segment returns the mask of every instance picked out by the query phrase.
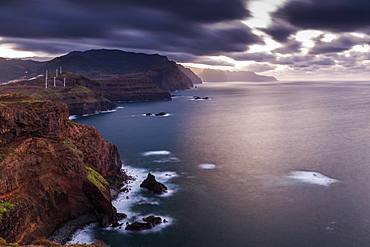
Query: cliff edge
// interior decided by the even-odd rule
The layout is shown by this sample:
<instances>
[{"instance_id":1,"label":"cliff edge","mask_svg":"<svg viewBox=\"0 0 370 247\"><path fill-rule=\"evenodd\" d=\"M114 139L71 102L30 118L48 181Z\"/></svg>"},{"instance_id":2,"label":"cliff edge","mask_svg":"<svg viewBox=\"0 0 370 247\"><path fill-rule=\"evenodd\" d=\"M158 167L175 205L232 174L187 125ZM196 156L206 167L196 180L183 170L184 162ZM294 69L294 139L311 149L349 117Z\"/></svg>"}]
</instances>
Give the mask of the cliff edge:
<instances>
[{"instance_id":1,"label":"cliff edge","mask_svg":"<svg viewBox=\"0 0 370 247\"><path fill-rule=\"evenodd\" d=\"M0 95L0 236L9 242L30 243L36 239L46 238L66 222L84 215L88 215L95 218L101 225L106 226L117 222L117 213L111 202L112 198L111 191L120 189L127 179L126 175L121 172L121 163L119 154L116 146L105 141L94 128L68 121L68 110L65 104L12 94Z\"/></svg>"}]
</instances>

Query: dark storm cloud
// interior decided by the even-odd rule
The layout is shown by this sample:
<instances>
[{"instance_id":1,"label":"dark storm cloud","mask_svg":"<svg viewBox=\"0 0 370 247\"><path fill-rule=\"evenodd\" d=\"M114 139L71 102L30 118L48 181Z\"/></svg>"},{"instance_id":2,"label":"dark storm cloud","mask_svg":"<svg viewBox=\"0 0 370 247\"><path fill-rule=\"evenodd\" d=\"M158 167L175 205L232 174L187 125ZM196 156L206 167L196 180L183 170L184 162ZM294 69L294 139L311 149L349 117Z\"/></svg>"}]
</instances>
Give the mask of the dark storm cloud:
<instances>
[{"instance_id":1,"label":"dark storm cloud","mask_svg":"<svg viewBox=\"0 0 370 247\"><path fill-rule=\"evenodd\" d=\"M281 20L275 18L274 20L273 18L273 24L268 27L269 28L260 29L269 35L275 40L282 43L282 42L286 42L290 36L298 31L298 29L292 25L285 22Z\"/></svg>"},{"instance_id":2,"label":"dark storm cloud","mask_svg":"<svg viewBox=\"0 0 370 247\"><path fill-rule=\"evenodd\" d=\"M175 0L126 0L122 1L114 0L99 1L95 0L57 0L53 1L43 0L6 0L0 2L0 37L5 37L7 42L15 41L20 49L53 52L68 52L74 43L79 47L85 47L95 46L149 50L154 50L160 52L179 52L198 55L219 54L226 52L245 51L248 45L261 42L241 20L249 16L244 0L189 0L185 1Z\"/></svg>"},{"instance_id":3,"label":"dark storm cloud","mask_svg":"<svg viewBox=\"0 0 370 247\"><path fill-rule=\"evenodd\" d=\"M289 24L301 29L312 29L325 30L335 32L341 32L356 31L369 32L370 26L370 0L289 0L286 4L276 11L273 15L276 18Z\"/></svg>"},{"instance_id":4,"label":"dark storm cloud","mask_svg":"<svg viewBox=\"0 0 370 247\"><path fill-rule=\"evenodd\" d=\"M338 53L343 52L349 50L354 46L356 45L360 45L369 44L370 42L370 38L368 37L362 38L347 34L345 34L335 39L330 42L325 42L321 41L321 36L315 41L315 45L310 51L311 54L317 54L334 53Z\"/></svg>"}]
</instances>

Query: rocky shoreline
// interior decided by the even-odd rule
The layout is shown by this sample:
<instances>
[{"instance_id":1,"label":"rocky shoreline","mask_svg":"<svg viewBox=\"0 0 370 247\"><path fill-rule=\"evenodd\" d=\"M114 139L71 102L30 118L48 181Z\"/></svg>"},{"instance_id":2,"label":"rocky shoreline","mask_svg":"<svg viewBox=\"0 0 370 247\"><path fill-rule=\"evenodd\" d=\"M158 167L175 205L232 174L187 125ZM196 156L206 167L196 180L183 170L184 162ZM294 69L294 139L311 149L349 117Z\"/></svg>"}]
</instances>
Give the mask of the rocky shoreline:
<instances>
[{"instance_id":1,"label":"rocky shoreline","mask_svg":"<svg viewBox=\"0 0 370 247\"><path fill-rule=\"evenodd\" d=\"M121 213L123 212L127 213L127 217L121 220L118 225L105 228L101 228L91 224L87 224L84 226L79 228L73 235L73 239L66 243L73 244L90 244L100 239L94 239L94 233L98 228L102 229L122 232L123 233L132 233L153 231L157 231L171 225L174 220L167 216L157 215L153 213L141 215L132 211L132 207L139 205L152 196L159 198L163 196L169 196L171 193L164 184L168 182L173 176L169 176L166 171L162 175L155 173L162 178L157 180L155 176L146 170L129 167L125 167L125 173L129 174L133 174L129 183L119 194L117 198L114 202L117 208L117 211ZM159 191L158 188L162 188Z\"/></svg>"},{"instance_id":2,"label":"rocky shoreline","mask_svg":"<svg viewBox=\"0 0 370 247\"><path fill-rule=\"evenodd\" d=\"M74 233L79 230L92 223L93 223L97 222L97 218L93 215L91 214L87 214L89 215L83 215L79 217L78 218L67 222L63 224L63 226L57 230L49 237L48 238L50 241L62 244L66 244L71 240Z\"/></svg>"}]
</instances>

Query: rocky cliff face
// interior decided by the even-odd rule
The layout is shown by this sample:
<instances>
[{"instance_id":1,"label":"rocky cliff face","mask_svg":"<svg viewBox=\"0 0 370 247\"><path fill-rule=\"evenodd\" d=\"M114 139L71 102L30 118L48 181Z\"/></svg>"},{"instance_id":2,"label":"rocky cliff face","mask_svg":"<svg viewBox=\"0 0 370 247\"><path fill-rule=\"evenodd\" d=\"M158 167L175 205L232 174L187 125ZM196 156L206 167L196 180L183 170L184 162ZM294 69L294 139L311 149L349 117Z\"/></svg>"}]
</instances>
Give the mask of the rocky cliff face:
<instances>
[{"instance_id":1,"label":"rocky cliff face","mask_svg":"<svg viewBox=\"0 0 370 247\"><path fill-rule=\"evenodd\" d=\"M19 97L15 95L1 95L0 100L0 236L10 242L29 243L35 239L46 238L65 222L76 218L82 215L92 215L101 224L106 226L118 220L115 208L111 204L111 190L118 190L127 178L120 171L121 164L116 146L105 141L94 128L74 123L68 120L68 110L66 105L44 100L37 100L27 97Z\"/></svg>"},{"instance_id":2,"label":"rocky cliff face","mask_svg":"<svg viewBox=\"0 0 370 247\"><path fill-rule=\"evenodd\" d=\"M183 66L179 64L178 63L178 68L191 80L193 84L200 84L202 83L202 79L189 68Z\"/></svg>"},{"instance_id":3,"label":"rocky cliff face","mask_svg":"<svg viewBox=\"0 0 370 247\"><path fill-rule=\"evenodd\" d=\"M96 91L101 92L103 96L112 101L142 101L165 100L171 100L171 96L169 92L165 90L161 89L144 73L139 73L137 74L132 74L124 75L108 76L102 77L95 82L95 84L85 85L88 87Z\"/></svg>"}]
</instances>

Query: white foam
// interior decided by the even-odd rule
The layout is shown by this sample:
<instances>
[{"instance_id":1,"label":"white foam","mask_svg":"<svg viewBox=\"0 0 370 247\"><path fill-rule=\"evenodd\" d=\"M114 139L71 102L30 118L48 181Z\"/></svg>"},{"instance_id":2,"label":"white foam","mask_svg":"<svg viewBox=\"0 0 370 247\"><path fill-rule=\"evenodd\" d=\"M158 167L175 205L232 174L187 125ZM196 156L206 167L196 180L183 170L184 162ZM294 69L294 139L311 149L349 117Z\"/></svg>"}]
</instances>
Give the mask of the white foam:
<instances>
[{"instance_id":1,"label":"white foam","mask_svg":"<svg viewBox=\"0 0 370 247\"><path fill-rule=\"evenodd\" d=\"M284 178L293 182L299 183L303 183L316 185L328 187L332 184L340 182L339 180L326 176L318 172L310 171L292 171L286 176Z\"/></svg>"},{"instance_id":2,"label":"white foam","mask_svg":"<svg viewBox=\"0 0 370 247\"><path fill-rule=\"evenodd\" d=\"M126 107L120 106L119 106L114 109L122 109Z\"/></svg>"},{"instance_id":3,"label":"white foam","mask_svg":"<svg viewBox=\"0 0 370 247\"><path fill-rule=\"evenodd\" d=\"M159 205L159 201L154 199L148 198L142 198L142 200L137 202L138 205L154 205L152 206L156 205L155 206Z\"/></svg>"},{"instance_id":4,"label":"white foam","mask_svg":"<svg viewBox=\"0 0 370 247\"><path fill-rule=\"evenodd\" d=\"M93 231L96 226L96 224L91 224L85 227L86 228L81 229L74 233L73 237L72 235L72 240L67 243L68 244L92 244L96 241L95 240L93 237Z\"/></svg>"},{"instance_id":5,"label":"white foam","mask_svg":"<svg viewBox=\"0 0 370 247\"><path fill-rule=\"evenodd\" d=\"M69 118L69 120L73 120L77 119L77 116L75 115L70 115Z\"/></svg>"},{"instance_id":6,"label":"white foam","mask_svg":"<svg viewBox=\"0 0 370 247\"><path fill-rule=\"evenodd\" d=\"M101 111L97 111L93 113L87 114L83 114L82 117L86 117L96 115L110 113L116 112L117 111L116 109L112 109L112 110Z\"/></svg>"},{"instance_id":7,"label":"white foam","mask_svg":"<svg viewBox=\"0 0 370 247\"><path fill-rule=\"evenodd\" d=\"M161 159L153 160L153 162L158 163L176 163L180 162L180 159L176 157L172 156L174 157L170 157Z\"/></svg>"},{"instance_id":8,"label":"white foam","mask_svg":"<svg viewBox=\"0 0 370 247\"><path fill-rule=\"evenodd\" d=\"M149 171L144 169L125 166L124 169L126 173L134 178L127 186L129 190L128 192L120 193L117 198L112 204L116 208L118 213L125 213L127 217L119 222L123 226L116 228L109 227L104 230L113 231L117 231L126 234L142 234L161 231L162 229L171 225L174 220L168 216L155 215L167 220L167 222L156 226L152 229L140 232L136 232L126 231L125 228L127 222L131 223L136 220L141 221L144 216L131 210L134 205L142 205L147 204L155 206L159 204L158 198L170 196L176 191L176 185L170 183L165 185L168 187L168 192L160 196L152 198L147 198L141 194L142 189L140 187L141 182L146 178ZM94 239L94 232L97 224L92 224L87 226L83 229L76 232L73 236L69 244L92 244L96 239ZM159 182L164 183L169 182L172 178L179 177L176 172L169 171L165 172L151 172Z\"/></svg>"},{"instance_id":9,"label":"white foam","mask_svg":"<svg viewBox=\"0 0 370 247\"><path fill-rule=\"evenodd\" d=\"M170 155L171 153L170 151L164 150L160 150L156 151L150 151L144 152L143 151L142 156L161 156Z\"/></svg>"},{"instance_id":10,"label":"white foam","mask_svg":"<svg viewBox=\"0 0 370 247\"><path fill-rule=\"evenodd\" d=\"M205 170L211 170L216 168L216 165L214 164L209 163L205 163L203 164L199 164L198 167Z\"/></svg>"},{"instance_id":11,"label":"white foam","mask_svg":"<svg viewBox=\"0 0 370 247\"><path fill-rule=\"evenodd\" d=\"M191 101L207 101L212 99L210 98L206 99L202 98L197 99L193 97L188 97L187 99Z\"/></svg>"},{"instance_id":12,"label":"white foam","mask_svg":"<svg viewBox=\"0 0 370 247\"><path fill-rule=\"evenodd\" d=\"M166 114L158 116L154 115L156 114L145 115L147 114L142 114L142 116L147 117L168 117L172 115L170 113L166 113Z\"/></svg>"},{"instance_id":13,"label":"white foam","mask_svg":"<svg viewBox=\"0 0 370 247\"><path fill-rule=\"evenodd\" d=\"M156 232L158 232L169 226L173 224L174 220L174 219L168 216L158 215L154 215L162 218L162 220L166 220L168 222L162 222L161 224L157 225L151 229L140 231L127 231L123 228L125 228L125 225L124 225L117 231L128 234L146 234ZM138 216L134 219L133 219L131 223L136 220L140 222L142 221L142 218L150 216L151 215L139 215L141 216Z\"/></svg>"}]
</instances>

